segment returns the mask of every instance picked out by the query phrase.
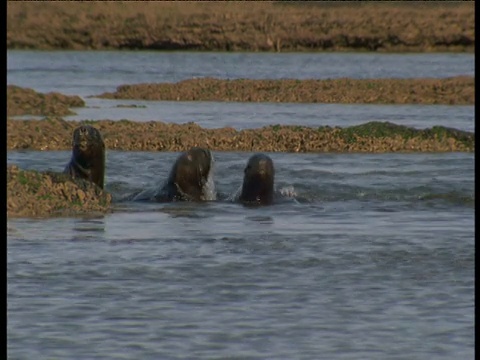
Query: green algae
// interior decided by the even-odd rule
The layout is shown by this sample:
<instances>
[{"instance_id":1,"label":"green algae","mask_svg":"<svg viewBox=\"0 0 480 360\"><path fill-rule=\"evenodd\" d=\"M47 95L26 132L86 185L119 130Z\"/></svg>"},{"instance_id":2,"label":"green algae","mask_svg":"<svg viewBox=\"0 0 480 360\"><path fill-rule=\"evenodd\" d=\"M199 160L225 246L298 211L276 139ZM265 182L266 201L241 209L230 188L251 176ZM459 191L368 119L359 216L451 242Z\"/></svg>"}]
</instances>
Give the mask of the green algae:
<instances>
[{"instance_id":1,"label":"green algae","mask_svg":"<svg viewBox=\"0 0 480 360\"><path fill-rule=\"evenodd\" d=\"M425 140L443 140L451 138L469 147L473 147L475 141L473 133L468 132L452 128L441 126L437 126L427 129L417 129L388 122L380 122L374 121L363 124L340 129L340 137L344 139L347 143L353 143L357 142L359 138L392 138L400 135L405 141L413 138L419 138Z\"/></svg>"},{"instance_id":2,"label":"green algae","mask_svg":"<svg viewBox=\"0 0 480 360\"><path fill-rule=\"evenodd\" d=\"M434 139L441 140L452 138L466 146L474 146L475 137L474 139L474 133L472 133L453 128L440 126L435 126L430 129L423 130L424 134L430 138Z\"/></svg>"}]
</instances>

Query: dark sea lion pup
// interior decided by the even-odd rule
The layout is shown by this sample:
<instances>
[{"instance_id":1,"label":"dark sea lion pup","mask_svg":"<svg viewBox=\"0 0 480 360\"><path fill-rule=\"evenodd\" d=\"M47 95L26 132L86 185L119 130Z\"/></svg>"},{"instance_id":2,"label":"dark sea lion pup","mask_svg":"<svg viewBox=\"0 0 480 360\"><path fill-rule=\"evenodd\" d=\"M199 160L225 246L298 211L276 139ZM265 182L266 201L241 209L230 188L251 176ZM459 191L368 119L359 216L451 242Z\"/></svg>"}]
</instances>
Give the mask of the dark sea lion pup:
<instances>
[{"instance_id":1,"label":"dark sea lion pup","mask_svg":"<svg viewBox=\"0 0 480 360\"><path fill-rule=\"evenodd\" d=\"M273 201L274 193L274 167L272 159L268 156L264 154L259 153L251 156L244 171L244 178L240 196L239 197L239 201L246 204L270 205Z\"/></svg>"},{"instance_id":2,"label":"dark sea lion pup","mask_svg":"<svg viewBox=\"0 0 480 360\"><path fill-rule=\"evenodd\" d=\"M105 145L99 130L89 125L82 125L74 129L72 143L72 156L70 161L65 167L64 172L75 178L80 178L88 180L94 183L103 189L104 187L105 161Z\"/></svg>"},{"instance_id":3,"label":"dark sea lion pup","mask_svg":"<svg viewBox=\"0 0 480 360\"><path fill-rule=\"evenodd\" d=\"M215 191L211 172L213 169L213 156L209 150L197 147L194 147L189 150L181 154L176 160L170 172L167 182L162 188L153 198L157 201L196 201L213 200L215 197Z\"/></svg>"}]
</instances>

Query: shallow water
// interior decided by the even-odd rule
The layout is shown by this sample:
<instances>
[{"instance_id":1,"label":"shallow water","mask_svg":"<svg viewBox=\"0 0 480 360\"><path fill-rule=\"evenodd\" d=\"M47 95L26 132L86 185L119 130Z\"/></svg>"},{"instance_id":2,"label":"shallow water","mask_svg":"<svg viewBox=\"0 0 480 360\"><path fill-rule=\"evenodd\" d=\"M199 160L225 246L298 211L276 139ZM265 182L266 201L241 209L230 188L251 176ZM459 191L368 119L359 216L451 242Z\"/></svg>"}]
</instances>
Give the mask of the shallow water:
<instances>
[{"instance_id":1,"label":"shallow water","mask_svg":"<svg viewBox=\"0 0 480 360\"><path fill-rule=\"evenodd\" d=\"M118 201L125 196L165 180L177 154L168 152L107 152L106 188L115 196L113 212L104 216L44 219L10 219L7 223L7 273L8 357L12 359L50 358L85 359L225 359L360 359L473 359L474 355L474 153L356 154L270 154L276 166L276 189L292 191L297 195L269 207L252 208L228 201L159 204ZM8 51L7 82L46 91L86 96L114 90L120 84L159 81L176 81L194 76L273 78L380 77L441 77L473 73L473 54L430 54L424 55L370 54L226 54L122 52L50 52ZM393 122L422 128L441 125L474 131L474 106L397 106L317 104L269 104L145 102L146 109L114 108L119 104L140 104L144 102L87 99L87 107L69 119L102 118L180 122L195 121L206 127L258 127L270 124L347 126L373 120ZM224 196L235 192L241 184L243 169L251 153L214 152L216 189ZM71 156L68 151L8 151L7 161L26 169L61 171Z\"/></svg>"},{"instance_id":2,"label":"shallow water","mask_svg":"<svg viewBox=\"0 0 480 360\"><path fill-rule=\"evenodd\" d=\"M320 79L348 77L361 79L370 78L407 78L424 77L441 78L462 75L474 76L474 54L457 54L447 53L425 54L326 53L228 53L121 51L34 51L8 50L7 55L7 84L30 87L42 92L57 91L65 94L85 96L99 94L106 91L114 91L118 85L152 82L174 82L197 77L212 77L226 79L244 78L255 79L279 79L284 78L307 79Z\"/></svg>"},{"instance_id":3,"label":"shallow water","mask_svg":"<svg viewBox=\"0 0 480 360\"><path fill-rule=\"evenodd\" d=\"M148 82L177 81L193 77L244 78L264 79L275 78L330 78L347 77L358 78L399 77L444 77L460 75L474 75L474 56L470 54L376 54L334 53L316 54L275 54L253 53L240 54L210 53L177 53L102 51L97 52L79 51L7 51L7 83L32 88L40 92L56 91L67 94L83 96L87 107L74 109L77 115L64 117L68 120L102 120L161 121L177 123L195 122L205 128L233 127L237 129L256 128L260 126L280 124L311 126L350 126L372 121L388 121L421 129L440 125L474 132L474 106L327 104L204 102L186 102L96 99L88 97L107 91L114 91L118 85ZM118 107L135 104L136 108ZM42 118L31 116L21 116L20 118Z\"/></svg>"},{"instance_id":4,"label":"shallow water","mask_svg":"<svg viewBox=\"0 0 480 360\"><path fill-rule=\"evenodd\" d=\"M324 125L345 127L362 124L371 121L387 121L420 129L428 128L439 125L471 132L475 131L474 106L422 105L321 104L265 103L201 102L185 102L114 100L87 99L87 104L94 107L74 109L77 115L64 117L68 120L116 120L129 119L136 122L153 121L160 121L176 123L194 122L205 128L218 128L229 126L239 130L277 124L284 125L291 125L300 124L304 126L318 127ZM133 105L146 107L134 108L122 108L117 105Z\"/></svg>"},{"instance_id":5,"label":"shallow water","mask_svg":"<svg viewBox=\"0 0 480 360\"><path fill-rule=\"evenodd\" d=\"M40 220L8 220L8 349L11 358L61 357L70 358L225 358L278 359L330 357L351 359L420 358L474 358L474 211L473 154L274 154L277 189L293 188L297 199L262 208L248 208L226 201L169 204L116 202L113 213L101 217ZM108 151L106 187L117 197L152 185L166 178L177 153ZM239 188L248 153L214 152L216 189L226 195ZM8 152L8 162L26 168L60 170L70 156L67 151L46 152Z\"/></svg>"}]
</instances>

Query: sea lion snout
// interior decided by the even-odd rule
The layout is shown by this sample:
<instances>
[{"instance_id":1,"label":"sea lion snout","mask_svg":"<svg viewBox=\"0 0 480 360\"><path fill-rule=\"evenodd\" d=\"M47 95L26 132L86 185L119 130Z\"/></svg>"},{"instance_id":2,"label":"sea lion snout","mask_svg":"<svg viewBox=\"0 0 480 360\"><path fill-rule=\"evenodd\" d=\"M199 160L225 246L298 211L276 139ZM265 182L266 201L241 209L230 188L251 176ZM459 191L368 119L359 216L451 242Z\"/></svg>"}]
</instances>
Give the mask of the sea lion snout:
<instances>
[{"instance_id":1,"label":"sea lion snout","mask_svg":"<svg viewBox=\"0 0 480 360\"><path fill-rule=\"evenodd\" d=\"M82 125L75 129L73 134L73 138L72 145L82 151L88 150L90 146L99 147L103 147L104 145L103 140L98 130L91 126L86 125Z\"/></svg>"},{"instance_id":2,"label":"sea lion snout","mask_svg":"<svg viewBox=\"0 0 480 360\"><path fill-rule=\"evenodd\" d=\"M89 129L84 126L80 126L74 130L74 138L75 138L79 140L85 138L89 133Z\"/></svg>"},{"instance_id":3,"label":"sea lion snout","mask_svg":"<svg viewBox=\"0 0 480 360\"><path fill-rule=\"evenodd\" d=\"M270 168L270 164L267 159L260 159L258 162L258 173L261 175L265 175L268 171Z\"/></svg>"},{"instance_id":4,"label":"sea lion snout","mask_svg":"<svg viewBox=\"0 0 480 360\"><path fill-rule=\"evenodd\" d=\"M74 132L72 142L72 146L73 146L82 150L85 150L87 147L88 141L87 137L88 133L88 129L82 126L81 126L74 130Z\"/></svg>"},{"instance_id":5,"label":"sea lion snout","mask_svg":"<svg viewBox=\"0 0 480 360\"><path fill-rule=\"evenodd\" d=\"M81 126L79 129L80 135L84 136L87 135L88 135L89 131L89 129L84 126Z\"/></svg>"},{"instance_id":6,"label":"sea lion snout","mask_svg":"<svg viewBox=\"0 0 480 360\"><path fill-rule=\"evenodd\" d=\"M80 126L75 130L75 134L78 139L81 140L86 140L89 136L94 134L90 134L90 129L85 126Z\"/></svg>"}]
</instances>

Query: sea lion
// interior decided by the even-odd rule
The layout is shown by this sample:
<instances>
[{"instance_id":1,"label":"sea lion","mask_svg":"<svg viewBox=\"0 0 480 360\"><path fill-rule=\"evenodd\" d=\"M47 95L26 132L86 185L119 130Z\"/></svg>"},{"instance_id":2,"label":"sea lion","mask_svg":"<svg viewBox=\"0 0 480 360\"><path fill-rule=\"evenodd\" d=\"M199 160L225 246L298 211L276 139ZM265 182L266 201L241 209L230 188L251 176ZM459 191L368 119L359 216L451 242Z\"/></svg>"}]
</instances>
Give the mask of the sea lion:
<instances>
[{"instance_id":1,"label":"sea lion","mask_svg":"<svg viewBox=\"0 0 480 360\"><path fill-rule=\"evenodd\" d=\"M212 176L213 166L213 156L209 150L197 147L194 147L189 150L179 155L171 169L167 182L154 197L154 200L159 202L172 201L196 201L213 200L215 197L215 190Z\"/></svg>"},{"instance_id":2,"label":"sea lion","mask_svg":"<svg viewBox=\"0 0 480 360\"><path fill-rule=\"evenodd\" d=\"M75 178L80 178L88 180L96 184L102 189L104 188L105 160L105 145L99 130L89 125L82 125L74 129L72 143L72 156L70 161L66 166L63 172Z\"/></svg>"},{"instance_id":3,"label":"sea lion","mask_svg":"<svg viewBox=\"0 0 480 360\"><path fill-rule=\"evenodd\" d=\"M244 178L240 196L239 197L239 201L245 204L251 204L268 205L273 202L274 192L274 175L275 173L272 159L267 155L260 153L258 153L251 156L244 170Z\"/></svg>"}]
</instances>

